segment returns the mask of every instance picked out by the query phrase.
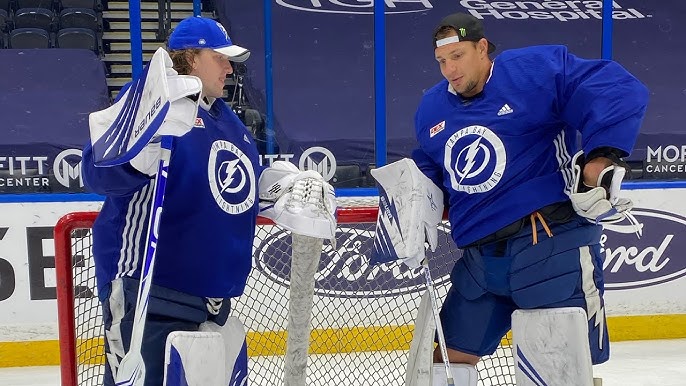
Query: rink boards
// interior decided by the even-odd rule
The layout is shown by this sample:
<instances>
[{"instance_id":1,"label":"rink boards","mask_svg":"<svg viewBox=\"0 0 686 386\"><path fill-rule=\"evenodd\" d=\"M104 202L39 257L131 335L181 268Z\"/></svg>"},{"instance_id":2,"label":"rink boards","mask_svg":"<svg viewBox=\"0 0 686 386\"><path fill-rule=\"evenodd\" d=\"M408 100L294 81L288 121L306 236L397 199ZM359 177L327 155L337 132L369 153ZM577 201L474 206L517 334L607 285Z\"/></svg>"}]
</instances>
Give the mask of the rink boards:
<instances>
[{"instance_id":1,"label":"rink boards","mask_svg":"<svg viewBox=\"0 0 686 386\"><path fill-rule=\"evenodd\" d=\"M643 228L640 239L625 223L609 227L604 232L601 242L605 256L606 304L611 339L615 341L641 339L686 338L686 222L686 204L682 200L686 189L634 189L625 192L635 203L634 214ZM52 228L58 218L69 212L99 210L100 201L79 202L26 202L0 203L0 284L0 366L51 365L59 363ZM314 323L319 327L312 336L318 353L356 351L401 350L408 347L399 347L391 340L379 337L411 334L412 326L366 325L362 312L356 322L360 327L340 327L341 314L355 317L357 309L368 309L373 302L377 316L399 316L414 312L408 304L420 294L416 289L407 288L381 293L358 291L347 293L319 286L315 296L327 305L325 313L314 311ZM268 283L270 291L286 292L288 283L272 273L265 264L256 262L255 266L265 277L248 285L259 289L261 283ZM349 269L335 273L330 266L319 273L319 277L334 276L339 280L360 280L360 273ZM277 318L286 318L287 304L255 305L254 312L263 314L273 310ZM272 331L256 328L250 339L281 341L284 330ZM349 248L345 257L358 259L362 265L367 257L354 254L355 243L338 245L338 250ZM340 338L338 347L323 347L316 344L318 337L329 339L332 334ZM283 348L274 346L254 355L277 353ZM269 240L256 241L256 248L264 249ZM410 271L385 272L392 275L413 275ZM446 285L447 272L437 279ZM242 309L241 313L250 313L250 309ZM373 237L370 231L362 237Z\"/></svg>"}]
</instances>

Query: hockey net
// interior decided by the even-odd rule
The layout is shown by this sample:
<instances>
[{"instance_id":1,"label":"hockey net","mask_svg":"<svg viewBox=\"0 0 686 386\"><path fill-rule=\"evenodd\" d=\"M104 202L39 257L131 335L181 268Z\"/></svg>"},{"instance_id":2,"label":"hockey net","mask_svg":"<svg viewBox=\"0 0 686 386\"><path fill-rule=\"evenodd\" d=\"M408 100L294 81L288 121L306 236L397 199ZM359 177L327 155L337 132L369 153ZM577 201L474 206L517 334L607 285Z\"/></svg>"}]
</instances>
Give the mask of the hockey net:
<instances>
[{"instance_id":1,"label":"hockey net","mask_svg":"<svg viewBox=\"0 0 686 386\"><path fill-rule=\"evenodd\" d=\"M404 385L406 368L414 322L422 293L427 290L421 269L410 270L400 263L371 264L369 260L378 208L373 200L346 201L339 206L336 248L325 242L315 280L307 374L307 386L339 385ZM62 386L100 385L104 371L104 330L96 290L90 230L97 212L82 212L65 215L55 227L56 266ZM291 246L290 233L260 218L254 243L253 265L244 294L232 302L232 313L244 322L248 335L250 385L275 385L283 383L288 322ZM440 298L444 298L449 287L449 273L461 253L452 243L447 223L439 228L439 247L430 257L431 272ZM479 385L514 385L514 370L509 338L505 338L496 352L479 363Z\"/></svg>"}]
</instances>

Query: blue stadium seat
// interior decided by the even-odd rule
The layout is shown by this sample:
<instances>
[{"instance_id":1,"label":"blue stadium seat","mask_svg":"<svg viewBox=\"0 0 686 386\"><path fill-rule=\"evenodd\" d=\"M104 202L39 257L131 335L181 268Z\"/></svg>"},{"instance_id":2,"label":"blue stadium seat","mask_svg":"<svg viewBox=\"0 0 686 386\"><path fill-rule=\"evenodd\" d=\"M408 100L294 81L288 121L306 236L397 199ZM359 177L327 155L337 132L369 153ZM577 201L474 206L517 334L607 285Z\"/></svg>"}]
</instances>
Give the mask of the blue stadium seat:
<instances>
[{"instance_id":1,"label":"blue stadium seat","mask_svg":"<svg viewBox=\"0 0 686 386\"><path fill-rule=\"evenodd\" d=\"M0 33L5 32L9 29L8 25L7 24L9 20L8 12L4 9L0 9Z\"/></svg>"},{"instance_id":2,"label":"blue stadium seat","mask_svg":"<svg viewBox=\"0 0 686 386\"><path fill-rule=\"evenodd\" d=\"M7 31L11 28L9 24L10 22L8 13L5 9L0 9L0 49L7 48Z\"/></svg>"},{"instance_id":3,"label":"blue stadium seat","mask_svg":"<svg viewBox=\"0 0 686 386\"><path fill-rule=\"evenodd\" d=\"M58 30L56 38L56 47L62 48L85 49L93 51L97 54L98 52L98 47L96 34L92 30L83 28L66 28Z\"/></svg>"},{"instance_id":4,"label":"blue stadium seat","mask_svg":"<svg viewBox=\"0 0 686 386\"><path fill-rule=\"evenodd\" d=\"M17 28L9 32L9 48L20 49L45 48L50 48L50 36L46 30L38 28Z\"/></svg>"},{"instance_id":5,"label":"blue stadium seat","mask_svg":"<svg viewBox=\"0 0 686 386\"><path fill-rule=\"evenodd\" d=\"M96 12L91 9L81 8L69 8L61 10L59 17L59 24L61 29L66 28L85 28L96 32L100 30L100 24Z\"/></svg>"},{"instance_id":6,"label":"blue stadium seat","mask_svg":"<svg viewBox=\"0 0 686 386\"><path fill-rule=\"evenodd\" d=\"M61 0L60 3L62 9L73 8L98 9L98 4L100 3L93 0Z\"/></svg>"},{"instance_id":7,"label":"blue stadium seat","mask_svg":"<svg viewBox=\"0 0 686 386\"><path fill-rule=\"evenodd\" d=\"M51 10L42 8L23 8L16 11L14 17L14 24L15 28L38 28L43 29L48 32L52 31L54 15Z\"/></svg>"},{"instance_id":8,"label":"blue stadium seat","mask_svg":"<svg viewBox=\"0 0 686 386\"><path fill-rule=\"evenodd\" d=\"M363 186L363 180L360 169L359 165L337 165L335 173L331 180L331 184L339 188L347 188L358 187Z\"/></svg>"},{"instance_id":9,"label":"blue stadium seat","mask_svg":"<svg viewBox=\"0 0 686 386\"><path fill-rule=\"evenodd\" d=\"M52 0L15 0L16 9L29 8L41 8L53 10L56 3Z\"/></svg>"}]
</instances>

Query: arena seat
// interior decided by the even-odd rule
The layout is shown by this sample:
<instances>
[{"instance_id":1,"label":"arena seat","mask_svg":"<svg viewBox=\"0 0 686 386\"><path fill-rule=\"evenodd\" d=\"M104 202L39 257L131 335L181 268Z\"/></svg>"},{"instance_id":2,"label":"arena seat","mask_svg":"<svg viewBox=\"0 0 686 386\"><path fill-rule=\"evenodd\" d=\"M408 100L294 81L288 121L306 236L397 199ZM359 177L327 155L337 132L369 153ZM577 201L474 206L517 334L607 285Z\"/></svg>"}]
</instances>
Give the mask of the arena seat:
<instances>
[{"instance_id":1,"label":"arena seat","mask_svg":"<svg viewBox=\"0 0 686 386\"><path fill-rule=\"evenodd\" d=\"M16 9L29 8L42 8L52 10L54 10L56 3L52 0L15 0Z\"/></svg>"},{"instance_id":2,"label":"arena seat","mask_svg":"<svg viewBox=\"0 0 686 386\"><path fill-rule=\"evenodd\" d=\"M16 11L13 19L15 28L35 28L42 29L48 32L53 30L54 15L51 10L43 8L21 8Z\"/></svg>"},{"instance_id":3,"label":"arena seat","mask_svg":"<svg viewBox=\"0 0 686 386\"><path fill-rule=\"evenodd\" d=\"M86 49L93 51L97 54L98 50L97 37L94 31L84 28L63 28L58 31L56 35L55 46L59 48Z\"/></svg>"},{"instance_id":4,"label":"arena seat","mask_svg":"<svg viewBox=\"0 0 686 386\"><path fill-rule=\"evenodd\" d=\"M82 8L98 10L98 9L103 7L100 5L99 1L91 0L60 0L61 9L74 8Z\"/></svg>"},{"instance_id":5,"label":"arena seat","mask_svg":"<svg viewBox=\"0 0 686 386\"><path fill-rule=\"evenodd\" d=\"M0 9L0 33L2 33L7 32L9 28L8 24L9 18L8 12L4 9Z\"/></svg>"},{"instance_id":6,"label":"arena seat","mask_svg":"<svg viewBox=\"0 0 686 386\"><path fill-rule=\"evenodd\" d=\"M334 175L330 182L337 187L342 188L350 188L363 186L363 181L359 165L337 165Z\"/></svg>"},{"instance_id":7,"label":"arena seat","mask_svg":"<svg viewBox=\"0 0 686 386\"><path fill-rule=\"evenodd\" d=\"M61 11L59 15L59 29L70 28L84 28L92 30L94 32L101 30L99 21L96 13L94 10L85 8L66 8Z\"/></svg>"},{"instance_id":8,"label":"arena seat","mask_svg":"<svg viewBox=\"0 0 686 386\"><path fill-rule=\"evenodd\" d=\"M18 49L47 48L51 47L49 34L46 30L39 28L17 28L9 32L9 48Z\"/></svg>"}]
</instances>

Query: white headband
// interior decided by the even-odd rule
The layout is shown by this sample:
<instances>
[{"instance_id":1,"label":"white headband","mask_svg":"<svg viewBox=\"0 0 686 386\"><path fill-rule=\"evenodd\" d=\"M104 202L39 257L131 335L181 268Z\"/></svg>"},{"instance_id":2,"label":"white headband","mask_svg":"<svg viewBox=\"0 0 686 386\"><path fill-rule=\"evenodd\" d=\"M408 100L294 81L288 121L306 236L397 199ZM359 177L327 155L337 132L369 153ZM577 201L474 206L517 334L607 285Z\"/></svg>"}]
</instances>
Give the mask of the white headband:
<instances>
[{"instance_id":1,"label":"white headband","mask_svg":"<svg viewBox=\"0 0 686 386\"><path fill-rule=\"evenodd\" d=\"M459 36L451 36L436 41L436 47L439 47L452 43L460 42L460 40Z\"/></svg>"}]
</instances>

